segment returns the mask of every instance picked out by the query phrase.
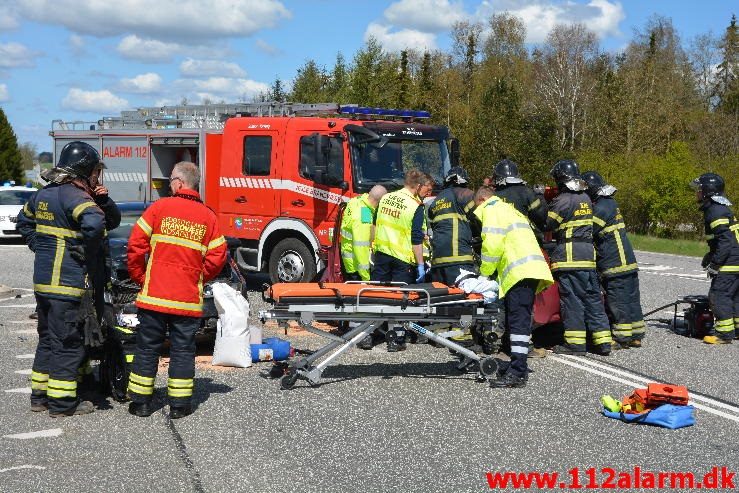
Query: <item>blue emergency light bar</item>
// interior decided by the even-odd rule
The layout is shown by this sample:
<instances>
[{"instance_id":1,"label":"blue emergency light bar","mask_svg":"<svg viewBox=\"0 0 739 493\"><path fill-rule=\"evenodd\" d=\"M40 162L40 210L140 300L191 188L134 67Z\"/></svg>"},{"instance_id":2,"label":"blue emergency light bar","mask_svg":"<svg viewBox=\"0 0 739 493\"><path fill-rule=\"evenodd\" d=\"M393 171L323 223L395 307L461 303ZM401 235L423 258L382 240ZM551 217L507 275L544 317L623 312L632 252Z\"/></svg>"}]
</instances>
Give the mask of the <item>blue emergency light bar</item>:
<instances>
[{"instance_id":1,"label":"blue emergency light bar","mask_svg":"<svg viewBox=\"0 0 739 493\"><path fill-rule=\"evenodd\" d=\"M339 106L339 113L344 114L358 116L386 116L406 118L430 118L431 114L427 111L400 109L390 109L370 107L348 106Z\"/></svg>"}]
</instances>

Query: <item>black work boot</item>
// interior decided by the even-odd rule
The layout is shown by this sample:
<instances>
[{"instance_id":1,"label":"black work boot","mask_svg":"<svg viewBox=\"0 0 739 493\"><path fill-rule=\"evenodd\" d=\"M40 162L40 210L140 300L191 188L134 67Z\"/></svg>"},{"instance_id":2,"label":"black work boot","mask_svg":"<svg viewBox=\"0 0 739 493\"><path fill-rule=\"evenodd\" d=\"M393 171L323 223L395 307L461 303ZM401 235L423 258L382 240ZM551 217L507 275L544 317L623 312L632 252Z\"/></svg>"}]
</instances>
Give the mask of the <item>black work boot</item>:
<instances>
[{"instance_id":1,"label":"black work boot","mask_svg":"<svg viewBox=\"0 0 739 493\"><path fill-rule=\"evenodd\" d=\"M491 388L520 388L525 387L527 378L520 376L514 375L510 370L501 377L490 382Z\"/></svg>"},{"instance_id":2,"label":"black work boot","mask_svg":"<svg viewBox=\"0 0 739 493\"><path fill-rule=\"evenodd\" d=\"M564 344L555 346L553 349L554 354L573 355L585 355L586 353L585 349L577 349L566 343Z\"/></svg>"},{"instance_id":3,"label":"black work boot","mask_svg":"<svg viewBox=\"0 0 739 493\"><path fill-rule=\"evenodd\" d=\"M35 412L40 412L47 411L48 409L48 402L46 401L42 401L38 400L40 401L31 401L30 411Z\"/></svg>"},{"instance_id":4,"label":"black work boot","mask_svg":"<svg viewBox=\"0 0 739 493\"><path fill-rule=\"evenodd\" d=\"M607 356L611 355L612 343L608 342L610 343L606 343L600 344L595 346L591 352L594 354L602 356Z\"/></svg>"},{"instance_id":5,"label":"black work boot","mask_svg":"<svg viewBox=\"0 0 739 493\"><path fill-rule=\"evenodd\" d=\"M364 350L372 350L373 346L373 341L371 333L370 335L365 336L362 340L357 343L357 348Z\"/></svg>"},{"instance_id":6,"label":"black work boot","mask_svg":"<svg viewBox=\"0 0 739 493\"><path fill-rule=\"evenodd\" d=\"M128 410L130 414L140 417L147 417L151 415L154 411L153 407L150 402L130 402Z\"/></svg>"},{"instance_id":7,"label":"black work boot","mask_svg":"<svg viewBox=\"0 0 739 493\"><path fill-rule=\"evenodd\" d=\"M49 416L53 418L68 416L80 415L92 413L94 410L94 405L89 401L80 401L76 407L65 411L59 412L49 412Z\"/></svg>"},{"instance_id":8,"label":"black work boot","mask_svg":"<svg viewBox=\"0 0 739 493\"><path fill-rule=\"evenodd\" d=\"M406 350L406 340L405 331L394 329L396 330L390 329L386 335L387 343L387 352L398 352Z\"/></svg>"},{"instance_id":9,"label":"black work boot","mask_svg":"<svg viewBox=\"0 0 739 493\"><path fill-rule=\"evenodd\" d=\"M177 406L170 405L170 419L179 419L187 416L192 414L193 410L190 404L185 405Z\"/></svg>"}]
</instances>

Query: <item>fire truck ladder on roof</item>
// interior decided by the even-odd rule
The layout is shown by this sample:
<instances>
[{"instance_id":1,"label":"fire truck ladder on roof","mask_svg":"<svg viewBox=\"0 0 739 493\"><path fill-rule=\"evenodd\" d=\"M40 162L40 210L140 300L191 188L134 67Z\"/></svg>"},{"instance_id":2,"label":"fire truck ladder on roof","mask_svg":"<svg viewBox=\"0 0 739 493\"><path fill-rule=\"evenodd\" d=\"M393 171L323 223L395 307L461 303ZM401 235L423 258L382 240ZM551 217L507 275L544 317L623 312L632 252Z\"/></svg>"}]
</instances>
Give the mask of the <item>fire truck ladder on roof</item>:
<instances>
[{"instance_id":1,"label":"fire truck ladder on roof","mask_svg":"<svg viewBox=\"0 0 739 493\"><path fill-rule=\"evenodd\" d=\"M273 117L278 116L323 116L340 115L347 117L364 119L369 118L386 118L407 120L430 118L428 112L420 111L361 107L355 104L320 103L310 104L298 103L263 102L255 103L185 105L154 107L142 107L135 110L122 111L120 117L106 117L96 122L65 122L61 120L52 120L52 130L98 130L121 129L210 129L221 130L228 118L242 116Z\"/></svg>"}]
</instances>

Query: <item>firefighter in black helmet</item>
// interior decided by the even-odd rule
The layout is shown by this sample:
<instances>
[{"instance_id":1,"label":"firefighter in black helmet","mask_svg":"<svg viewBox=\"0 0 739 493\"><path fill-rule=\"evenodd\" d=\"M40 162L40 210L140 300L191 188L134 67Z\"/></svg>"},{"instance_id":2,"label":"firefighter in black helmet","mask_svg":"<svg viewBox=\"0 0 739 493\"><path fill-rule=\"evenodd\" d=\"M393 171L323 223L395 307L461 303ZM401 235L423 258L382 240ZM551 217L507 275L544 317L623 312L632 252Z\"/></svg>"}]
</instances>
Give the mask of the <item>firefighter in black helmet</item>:
<instances>
[{"instance_id":1,"label":"firefighter in black helmet","mask_svg":"<svg viewBox=\"0 0 739 493\"><path fill-rule=\"evenodd\" d=\"M545 228L547 216L547 205L543 196L539 196L530 188L526 184L519 172L517 163L507 159L498 162L494 167L492 179L495 190L494 194L513 206L525 216L529 218L530 223L535 227L534 231L541 244L542 240L541 231Z\"/></svg>"},{"instance_id":2,"label":"firefighter in black helmet","mask_svg":"<svg viewBox=\"0 0 739 493\"><path fill-rule=\"evenodd\" d=\"M710 250L703 258L702 265L712 279L709 291L709 303L716 319L711 333L705 336L703 341L710 344L729 344L735 336L739 323L739 224L730 207L731 203L724 194L724 180L716 173L706 173L692 181L691 185L696 191L696 198L704 215L705 233Z\"/></svg>"},{"instance_id":3,"label":"firefighter in black helmet","mask_svg":"<svg viewBox=\"0 0 739 493\"><path fill-rule=\"evenodd\" d=\"M38 307L38 329L39 339L32 370L31 411L48 411L52 417L86 414L93 411L93 404L78 398L78 371L85 357L85 326L91 322L83 306L83 298L87 296L91 281L95 279L96 258L100 255L106 223L105 213L96 202L94 197L102 164L98 153L91 145L75 140L62 149L57 166L41 175L49 184L32 196L18 216L18 228L29 247L35 254L33 283Z\"/></svg>"},{"instance_id":4,"label":"firefighter in black helmet","mask_svg":"<svg viewBox=\"0 0 739 493\"><path fill-rule=\"evenodd\" d=\"M593 213L591 200L585 192L587 185L581 178L577 163L572 160L561 160L555 164L551 172L558 188L558 194L549 205L547 229L552 231L557 244L551 255L551 269L559 285L561 314L564 327L564 344L554 348L556 353L581 355L586 353L587 337L590 333L593 353L604 355L610 355L612 342L609 324L601 298L596 270L595 251L593 241Z\"/></svg>"},{"instance_id":5,"label":"firefighter in black helmet","mask_svg":"<svg viewBox=\"0 0 739 493\"><path fill-rule=\"evenodd\" d=\"M596 266L606 297L606 307L611 323L614 349L624 349L632 347L640 347L645 334L645 325L641 308L638 275L638 268L634 252L626 233L625 224L617 203L613 197L617 189L611 185L607 184L600 174L594 171L583 173L582 177L588 186L587 193L593 203L593 235L596 252Z\"/></svg>"},{"instance_id":6,"label":"firefighter in black helmet","mask_svg":"<svg viewBox=\"0 0 739 493\"><path fill-rule=\"evenodd\" d=\"M450 169L444 180L444 188L429 205L428 216L432 230L431 243L432 256L431 261L431 272L432 280L444 283L448 285L454 285L462 270L476 272L472 246L473 228L479 233L479 222L473 213L475 207L474 198L474 192L468 188L470 180L466 171L461 166L455 166Z\"/></svg>"}]
</instances>

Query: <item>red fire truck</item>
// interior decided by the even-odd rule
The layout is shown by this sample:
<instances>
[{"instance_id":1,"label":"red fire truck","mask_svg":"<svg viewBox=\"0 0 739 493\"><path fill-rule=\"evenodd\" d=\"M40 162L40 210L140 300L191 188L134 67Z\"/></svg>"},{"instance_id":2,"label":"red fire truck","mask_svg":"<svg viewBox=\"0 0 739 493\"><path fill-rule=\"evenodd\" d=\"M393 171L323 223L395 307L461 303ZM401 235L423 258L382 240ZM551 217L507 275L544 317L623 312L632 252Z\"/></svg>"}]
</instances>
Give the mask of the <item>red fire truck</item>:
<instances>
[{"instance_id":1,"label":"red fire truck","mask_svg":"<svg viewBox=\"0 0 739 493\"><path fill-rule=\"evenodd\" d=\"M146 108L122 112L120 117L108 117L95 122L52 121L55 162L63 146L73 140L83 140L98 149L107 167L103 177L115 201L152 201L169 193L168 178L174 165L183 160L195 162L201 169L201 193L206 204L216 211L224 234L241 240L234 256L242 270L268 272L273 282L298 282L312 280L325 265L324 251L330 245L339 204L377 184L381 184L392 190L401 187L406 169L417 168L430 174L441 184L445 172L458 160L458 145L446 127L423 124L429 113L332 104L252 103Z\"/></svg>"}]
</instances>

